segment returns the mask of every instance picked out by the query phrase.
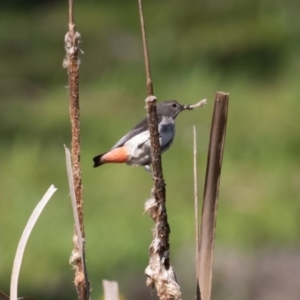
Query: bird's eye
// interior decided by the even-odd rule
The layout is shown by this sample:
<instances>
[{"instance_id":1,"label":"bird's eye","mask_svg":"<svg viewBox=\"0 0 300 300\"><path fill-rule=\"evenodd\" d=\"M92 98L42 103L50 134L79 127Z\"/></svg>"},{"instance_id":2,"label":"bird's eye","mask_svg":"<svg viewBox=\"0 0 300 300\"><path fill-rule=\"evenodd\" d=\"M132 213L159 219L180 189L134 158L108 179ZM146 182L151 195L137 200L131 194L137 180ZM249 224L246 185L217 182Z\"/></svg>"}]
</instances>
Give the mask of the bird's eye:
<instances>
[{"instance_id":1,"label":"bird's eye","mask_svg":"<svg viewBox=\"0 0 300 300\"><path fill-rule=\"evenodd\" d=\"M177 108L177 104L174 103L172 106L175 108L176 106Z\"/></svg>"}]
</instances>

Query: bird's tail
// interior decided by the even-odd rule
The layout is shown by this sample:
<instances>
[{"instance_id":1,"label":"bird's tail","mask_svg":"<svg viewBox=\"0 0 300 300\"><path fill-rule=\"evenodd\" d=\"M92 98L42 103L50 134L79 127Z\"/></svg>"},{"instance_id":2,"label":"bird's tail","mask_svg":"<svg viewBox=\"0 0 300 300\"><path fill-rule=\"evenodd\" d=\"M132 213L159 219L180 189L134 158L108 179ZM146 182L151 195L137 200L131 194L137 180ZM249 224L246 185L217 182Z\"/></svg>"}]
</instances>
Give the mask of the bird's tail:
<instances>
[{"instance_id":1,"label":"bird's tail","mask_svg":"<svg viewBox=\"0 0 300 300\"><path fill-rule=\"evenodd\" d=\"M100 166L104 164L105 163L101 160L102 156L106 153L102 153L104 154L101 154L97 156L96 156L93 158L94 164L93 168L94 167L95 168Z\"/></svg>"},{"instance_id":2,"label":"bird's tail","mask_svg":"<svg viewBox=\"0 0 300 300\"><path fill-rule=\"evenodd\" d=\"M125 147L119 147L111 150L95 157L93 158L94 164L94 168L106 163L124 163L128 161L128 157L129 157L127 148Z\"/></svg>"}]
</instances>

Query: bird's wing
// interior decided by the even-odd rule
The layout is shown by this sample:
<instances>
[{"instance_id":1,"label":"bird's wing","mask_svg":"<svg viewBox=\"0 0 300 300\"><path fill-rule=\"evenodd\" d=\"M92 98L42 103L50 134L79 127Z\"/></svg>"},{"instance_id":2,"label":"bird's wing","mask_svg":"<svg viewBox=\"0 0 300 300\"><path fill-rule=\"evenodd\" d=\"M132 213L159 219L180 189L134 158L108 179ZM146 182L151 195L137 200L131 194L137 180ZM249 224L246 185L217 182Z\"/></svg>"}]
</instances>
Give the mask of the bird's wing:
<instances>
[{"instance_id":1,"label":"bird's wing","mask_svg":"<svg viewBox=\"0 0 300 300\"><path fill-rule=\"evenodd\" d=\"M133 137L136 135L141 133L147 130L148 130L148 123L147 118L145 118L140 122L128 133L119 140L112 148L113 149L120 147L121 147L128 141Z\"/></svg>"}]
</instances>

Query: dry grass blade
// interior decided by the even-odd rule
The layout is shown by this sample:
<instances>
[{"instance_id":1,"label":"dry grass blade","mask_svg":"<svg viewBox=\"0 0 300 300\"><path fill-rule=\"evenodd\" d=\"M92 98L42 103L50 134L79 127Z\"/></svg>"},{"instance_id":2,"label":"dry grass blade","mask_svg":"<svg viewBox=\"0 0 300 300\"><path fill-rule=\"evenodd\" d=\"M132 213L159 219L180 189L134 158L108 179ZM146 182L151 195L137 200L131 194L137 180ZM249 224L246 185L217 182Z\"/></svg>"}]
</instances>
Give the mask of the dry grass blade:
<instances>
[{"instance_id":1,"label":"dry grass blade","mask_svg":"<svg viewBox=\"0 0 300 300\"><path fill-rule=\"evenodd\" d=\"M80 227L80 223L77 208L77 204L76 200L74 184L73 180L73 176L71 160L71 155L69 149L65 146L66 163L70 193L74 219L76 232L76 236L77 240L75 241L78 246L79 250L79 254L76 249L73 249L71 258L70 259L70 263L80 258L84 273L85 286L86 284L88 295L88 300L90 296L89 294L90 288L85 260L85 253L83 250L85 245L84 244L84 240L81 234Z\"/></svg>"},{"instance_id":2,"label":"dry grass blade","mask_svg":"<svg viewBox=\"0 0 300 300\"><path fill-rule=\"evenodd\" d=\"M195 236L196 256L196 276L198 280L199 275L198 271L199 259L199 224L198 203L198 193L197 180L198 182L197 175L197 145L196 132L196 128L194 124L193 129L193 167L194 187L194 200L195 220Z\"/></svg>"},{"instance_id":3,"label":"dry grass blade","mask_svg":"<svg viewBox=\"0 0 300 300\"><path fill-rule=\"evenodd\" d=\"M194 145L193 152L194 159L193 160L194 182L194 200L195 220L195 231L196 251L196 264L198 267L199 261L199 251L198 253L199 245L199 223L198 204L198 200L197 175L197 147L196 132L196 128L194 124L193 129L193 141ZM198 268L196 268L196 274L197 278L199 277L198 270Z\"/></svg>"},{"instance_id":4,"label":"dry grass blade","mask_svg":"<svg viewBox=\"0 0 300 300\"><path fill-rule=\"evenodd\" d=\"M52 184L37 205L33 211L27 223L23 232L20 240L18 246L14 260L11 278L10 293L10 300L18 300L17 294L17 290L19 274L22 261L25 248L29 237L36 222L44 208L56 190L57 190Z\"/></svg>"},{"instance_id":5,"label":"dry grass blade","mask_svg":"<svg viewBox=\"0 0 300 300\"><path fill-rule=\"evenodd\" d=\"M194 158L193 161L194 181L194 200L195 220L195 236L196 264L196 284L197 282L196 291L196 300L200 300L201 299L200 294L200 290L198 282L199 278L199 271L200 273L199 266L199 223L198 196L198 188L197 181L198 183L197 174L197 145L196 132L196 128L194 124L193 129L193 145L194 143L193 154Z\"/></svg>"},{"instance_id":6,"label":"dry grass blade","mask_svg":"<svg viewBox=\"0 0 300 300\"><path fill-rule=\"evenodd\" d=\"M118 283L115 281L113 281L103 280L104 295L104 299L107 300L119 300L119 296Z\"/></svg>"},{"instance_id":7,"label":"dry grass blade","mask_svg":"<svg viewBox=\"0 0 300 300\"><path fill-rule=\"evenodd\" d=\"M210 300L211 295L212 275L213 253L217 212L217 204L220 180L222 161L225 141L227 117L228 109L229 95L222 92L217 92L216 95L212 122L208 155L204 192L204 196L202 212L201 233L200 237L199 260L199 279L198 283L200 287L201 295L201 300Z\"/></svg>"},{"instance_id":8,"label":"dry grass blade","mask_svg":"<svg viewBox=\"0 0 300 300\"><path fill-rule=\"evenodd\" d=\"M4 300L10 300L10 297L4 293L5 292L0 291L0 298Z\"/></svg>"},{"instance_id":9,"label":"dry grass blade","mask_svg":"<svg viewBox=\"0 0 300 300\"><path fill-rule=\"evenodd\" d=\"M77 208L76 198L75 193L73 178L72 166L71 161L71 155L69 150L64 144L66 159L66 163L68 179L70 194L72 206L75 225L77 236L77 240L80 251L80 258L82 261L83 264L84 262L82 259L83 240L81 235L79 219Z\"/></svg>"},{"instance_id":10,"label":"dry grass blade","mask_svg":"<svg viewBox=\"0 0 300 300\"><path fill-rule=\"evenodd\" d=\"M0 291L0 299L6 300L10 300L10 297L4 293L5 292ZM36 300L36 299L28 297L19 297L18 300Z\"/></svg>"}]
</instances>

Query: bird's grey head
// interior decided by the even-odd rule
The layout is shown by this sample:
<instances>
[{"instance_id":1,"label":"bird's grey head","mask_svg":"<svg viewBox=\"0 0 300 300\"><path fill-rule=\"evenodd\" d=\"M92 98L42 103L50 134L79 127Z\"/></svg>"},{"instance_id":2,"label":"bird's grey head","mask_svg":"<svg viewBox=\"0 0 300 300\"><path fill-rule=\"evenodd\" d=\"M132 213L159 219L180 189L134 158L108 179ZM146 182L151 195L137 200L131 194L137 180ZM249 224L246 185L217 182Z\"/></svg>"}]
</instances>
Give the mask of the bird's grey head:
<instances>
[{"instance_id":1,"label":"bird's grey head","mask_svg":"<svg viewBox=\"0 0 300 300\"><path fill-rule=\"evenodd\" d=\"M162 116L171 117L175 119L178 114L185 109L185 106L182 105L177 102L178 101L172 100L168 100L157 104L157 114Z\"/></svg>"}]
</instances>

